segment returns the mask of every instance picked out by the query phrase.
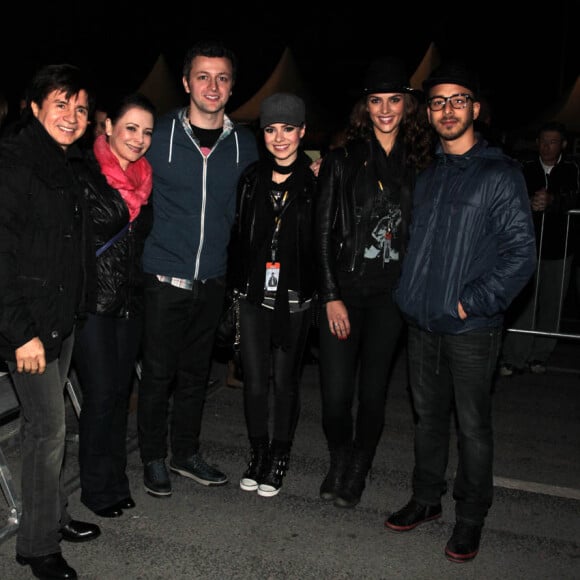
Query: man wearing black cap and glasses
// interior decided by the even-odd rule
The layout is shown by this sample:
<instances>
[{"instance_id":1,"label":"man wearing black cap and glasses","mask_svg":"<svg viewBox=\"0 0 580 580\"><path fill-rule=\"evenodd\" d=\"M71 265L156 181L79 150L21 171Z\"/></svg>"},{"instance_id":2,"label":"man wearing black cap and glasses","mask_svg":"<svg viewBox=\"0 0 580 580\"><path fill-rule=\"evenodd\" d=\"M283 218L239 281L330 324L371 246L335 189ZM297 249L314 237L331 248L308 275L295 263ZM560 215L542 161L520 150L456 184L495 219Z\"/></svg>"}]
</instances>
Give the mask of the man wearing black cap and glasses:
<instances>
[{"instance_id":1,"label":"man wearing black cap and glasses","mask_svg":"<svg viewBox=\"0 0 580 580\"><path fill-rule=\"evenodd\" d=\"M458 444L458 465L453 491L456 521L453 533L445 548L446 558L459 563L473 559L478 553L482 528L493 497L493 436L491 418L491 386L500 348L504 311L532 276L536 265L534 231L524 178L518 164L482 139L478 141L473 124L479 113L477 77L460 63L444 63L424 82L429 122L440 138L434 161L419 177L413 195L413 216L409 246L394 299L409 323L408 342L409 376L415 414L415 462L412 497L408 504L387 518L385 527L402 533L441 516L441 497L446 491L446 474L450 437L450 415L455 407Z\"/></svg>"}]
</instances>

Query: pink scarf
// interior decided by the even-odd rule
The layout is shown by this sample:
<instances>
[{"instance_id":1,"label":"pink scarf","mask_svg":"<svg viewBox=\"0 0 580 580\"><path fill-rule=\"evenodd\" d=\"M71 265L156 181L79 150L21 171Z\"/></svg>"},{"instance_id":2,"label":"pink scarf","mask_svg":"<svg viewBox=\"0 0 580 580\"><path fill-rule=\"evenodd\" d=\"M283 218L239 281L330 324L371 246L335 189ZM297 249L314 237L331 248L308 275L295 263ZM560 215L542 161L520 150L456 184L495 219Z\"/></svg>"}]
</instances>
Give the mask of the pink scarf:
<instances>
[{"instance_id":1,"label":"pink scarf","mask_svg":"<svg viewBox=\"0 0 580 580\"><path fill-rule=\"evenodd\" d=\"M105 135L101 135L95 139L93 149L102 172L110 186L119 191L128 208L131 222L139 215L141 206L147 204L152 188L152 168L148 161L143 157L129 164L126 171L122 169L118 160L111 150Z\"/></svg>"}]
</instances>

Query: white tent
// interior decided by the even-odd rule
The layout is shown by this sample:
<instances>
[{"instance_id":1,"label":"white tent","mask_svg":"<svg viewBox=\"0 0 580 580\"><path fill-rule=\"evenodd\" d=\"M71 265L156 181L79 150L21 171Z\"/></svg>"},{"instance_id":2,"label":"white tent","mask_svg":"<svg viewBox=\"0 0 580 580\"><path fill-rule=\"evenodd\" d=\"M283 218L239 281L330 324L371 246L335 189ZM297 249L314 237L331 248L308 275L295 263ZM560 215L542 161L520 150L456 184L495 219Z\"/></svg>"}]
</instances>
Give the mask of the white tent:
<instances>
[{"instance_id":1,"label":"white tent","mask_svg":"<svg viewBox=\"0 0 580 580\"><path fill-rule=\"evenodd\" d=\"M535 151L535 136L540 126L544 123L551 120L559 121L565 125L569 136L567 151L571 154L580 158L580 76L578 76L573 86L567 91L559 102L548 109L537 118L521 128L514 131L512 138L514 142L513 149L517 151L526 150Z\"/></svg>"},{"instance_id":2,"label":"white tent","mask_svg":"<svg viewBox=\"0 0 580 580\"><path fill-rule=\"evenodd\" d=\"M541 121L554 120L558 121L566 125L567 130L572 133L580 133L580 74L571 88L564 96L560 103L555 107L549 110L542 116Z\"/></svg>"},{"instance_id":3,"label":"white tent","mask_svg":"<svg viewBox=\"0 0 580 580\"><path fill-rule=\"evenodd\" d=\"M303 81L300 75L294 58L289 48L286 47L277 65L271 75L260 89L247 101L229 115L234 120L240 122L253 122L259 118L260 105L263 99L277 92L292 92L304 98L305 86Z\"/></svg>"},{"instance_id":4,"label":"white tent","mask_svg":"<svg viewBox=\"0 0 580 580\"><path fill-rule=\"evenodd\" d=\"M160 54L154 65L148 75L137 90L142 93L150 99L155 105L159 114L162 114L187 102L184 91L181 87L178 81L171 72L163 54Z\"/></svg>"},{"instance_id":5,"label":"white tent","mask_svg":"<svg viewBox=\"0 0 580 580\"><path fill-rule=\"evenodd\" d=\"M422 89L422 83L429 75L440 63L440 58L438 50L434 42L431 42L423 58L414 73L410 79L411 87L415 89Z\"/></svg>"}]
</instances>

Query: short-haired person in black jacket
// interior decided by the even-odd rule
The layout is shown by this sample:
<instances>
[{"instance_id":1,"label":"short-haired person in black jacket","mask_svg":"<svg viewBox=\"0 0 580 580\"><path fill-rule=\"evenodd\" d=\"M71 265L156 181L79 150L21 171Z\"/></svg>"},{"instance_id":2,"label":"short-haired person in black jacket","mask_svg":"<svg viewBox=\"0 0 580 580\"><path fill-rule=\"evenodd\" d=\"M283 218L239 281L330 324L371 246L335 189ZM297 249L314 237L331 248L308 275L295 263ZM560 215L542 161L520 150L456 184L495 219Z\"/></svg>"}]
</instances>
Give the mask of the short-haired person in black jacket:
<instances>
[{"instance_id":1,"label":"short-haired person in black jacket","mask_svg":"<svg viewBox=\"0 0 580 580\"><path fill-rule=\"evenodd\" d=\"M73 348L75 324L78 314L83 311L92 265L88 213L76 168L84 163L78 141L87 130L93 99L89 82L77 67L65 64L43 66L33 77L28 92L30 116L25 126L15 135L0 141L0 355L7 363L21 406L22 434L22 517L18 528L16 543L17 561L23 565L30 565L34 574L42 578L77 578L76 572L62 556L60 540L77 541L91 540L100 534L99 526L71 519L67 509L67 497L61 476L65 449L65 404L63 393Z\"/></svg>"},{"instance_id":2,"label":"short-haired person in black jacket","mask_svg":"<svg viewBox=\"0 0 580 580\"><path fill-rule=\"evenodd\" d=\"M320 487L320 497L339 507L352 508L359 503L383 428L389 374L403 328L403 321L391 294L399 275L406 247L411 207L411 195L417 172L429 159L431 148L430 130L425 122L420 123L418 91L411 88L403 61L388 57L373 61L366 72L363 94L352 110L346 145L325 154L320 168L317 210L317 256L319 263L319 296L326 309L320 324L319 347L319 363L322 397L322 421L330 456L330 468ZM355 395L359 401L355 420L353 416Z\"/></svg>"},{"instance_id":3,"label":"short-haired person in black jacket","mask_svg":"<svg viewBox=\"0 0 580 580\"><path fill-rule=\"evenodd\" d=\"M73 357L73 364L79 379L83 400L79 424L79 460L82 503L101 517L118 517L127 509L135 507L126 473L127 457L127 430L128 410L135 365L141 346L144 309L142 259L144 241L151 228L153 216L149 200L152 189L152 168L144 156L151 144L156 112L154 105L144 96L138 93L126 95L108 111L105 123L105 133L96 137L92 149L86 153L92 162L93 175L87 175L87 197L92 224L94 243L92 250L96 255L96 303L76 335Z\"/></svg>"},{"instance_id":4,"label":"short-haired person in black jacket","mask_svg":"<svg viewBox=\"0 0 580 580\"><path fill-rule=\"evenodd\" d=\"M401 533L441 516L441 498L446 492L451 416L454 409L457 422L458 464L453 490L456 524L444 552L452 562L466 562L478 554L482 527L493 498L493 437L491 413L492 382L500 349L504 311L533 274L536 262L534 231L524 178L519 164L475 135L474 122L480 111L478 77L461 62L445 62L435 69L424 83L430 123L439 136L434 162L419 175L413 194L413 214L409 246L394 297L409 325L407 347L410 386L415 414L415 463L412 482L412 498L407 505L387 518L385 526Z\"/></svg>"},{"instance_id":5,"label":"short-haired person in black jacket","mask_svg":"<svg viewBox=\"0 0 580 580\"><path fill-rule=\"evenodd\" d=\"M579 207L580 183L580 170L578 164L564 155L567 143L566 127L557 121L549 121L540 127L536 140L538 155L535 159L525 162L523 168L535 226L539 265L537 274L520 295L512 307L513 319L510 324L513 328L551 332L557 332L560 320L561 308L560 297L565 298L569 283L573 262L577 249L574 242L579 228L579 217L568 216L568 211ZM546 373L548 361L556 346L557 338L517 332L507 332L504 340L499 371L501 376L508 377L526 370L539 374Z\"/></svg>"},{"instance_id":6,"label":"short-haired person in black jacket","mask_svg":"<svg viewBox=\"0 0 580 580\"><path fill-rule=\"evenodd\" d=\"M310 167L312 161L300 147L306 131L305 105L301 97L288 93L276 93L261 101L260 125L266 150L260 160L248 167L240 179L238 198L238 220L232 238L231 276L235 287L240 293L240 343L244 381L244 408L251 453L249 464L240 481L240 488L245 491L255 491L264 498L279 494L287 470L300 410L300 381L303 355L311 322L311 305L316 286L316 272L314 255L314 203L316 192L316 179Z\"/></svg>"}]
</instances>

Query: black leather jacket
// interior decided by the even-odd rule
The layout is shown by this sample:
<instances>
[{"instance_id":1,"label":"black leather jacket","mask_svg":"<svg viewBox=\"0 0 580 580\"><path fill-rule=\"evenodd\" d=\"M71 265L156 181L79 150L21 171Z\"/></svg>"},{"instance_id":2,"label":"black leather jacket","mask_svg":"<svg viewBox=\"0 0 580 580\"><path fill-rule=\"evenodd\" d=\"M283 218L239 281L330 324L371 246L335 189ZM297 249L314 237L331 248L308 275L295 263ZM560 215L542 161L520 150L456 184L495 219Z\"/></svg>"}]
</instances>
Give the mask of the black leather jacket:
<instances>
[{"instance_id":1,"label":"black leather jacket","mask_svg":"<svg viewBox=\"0 0 580 580\"><path fill-rule=\"evenodd\" d=\"M229 285L245 292L254 268L264 269L264 264L256 254L256 247L260 244L256 238L256 217L259 204L271 204L270 200L257 193L262 163L258 161L249 166L241 176L238 187L238 210L230 247L230 259L228 271ZM301 153L300 161L303 165L303 170L306 180L301 191L294 192L289 202L295 206L295 211L286 213L296 221L281 231L281 235L291 235L293 239L289 240L289 245L294 247L293 254L295 258L291 269L296 272L296 278L288 282L291 288L299 293L301 301L309 299L314 295L316 288L316 270L314 252L314 201L316 193L316 178L309 168L311 162L305 153Z\"/></svg>"},{"instance_id":2,"label":"black leather jacket","mask_svg":"<svg viewBox=\"0 0 580 580\"><path fill-rule=\"evenodd\" d=\"M367 241L365 231L370 218L371 204L364 202L375 192L365 191L363 178L373 154L371 142L359 140L348 143L346 147L333 150L325 156L319 172L316 216L317 226L317 249L319 260L319 297L322 303L334 300L342 299L339 281L340 273L361 273L364 257L364 248ZM406 168L403 182L399 191L402 214L401 235L403 242L400 255L404 255L406 247L412 202L411 194L415 179L415 172ZM401 162L404 163L404 151L400 150Z\"/></svg>"},{"instance_id":3,"label":"black leather jacket","mask_svg":"<svg viewBox=\"0 0 580 580\"><path fill-rule=\"evenodd\" d=\"M91 310L98 314L116 317L133 317L142 313L143 307L143 279L142 256L145 239L151 229L153 220L151 204L141 206L140 213L123 236L105 250L96 260L96 294ZM101 174L99 165L91 151L87 153L91 171L81 177L85 182L86 199L89 205L94 246L92 251L96 252L129 223L129 211L120 193L108 184L105 177Z\"/></svg>"}]
</instances>

